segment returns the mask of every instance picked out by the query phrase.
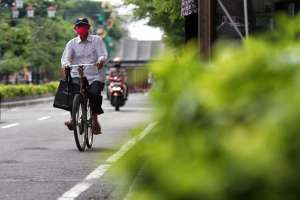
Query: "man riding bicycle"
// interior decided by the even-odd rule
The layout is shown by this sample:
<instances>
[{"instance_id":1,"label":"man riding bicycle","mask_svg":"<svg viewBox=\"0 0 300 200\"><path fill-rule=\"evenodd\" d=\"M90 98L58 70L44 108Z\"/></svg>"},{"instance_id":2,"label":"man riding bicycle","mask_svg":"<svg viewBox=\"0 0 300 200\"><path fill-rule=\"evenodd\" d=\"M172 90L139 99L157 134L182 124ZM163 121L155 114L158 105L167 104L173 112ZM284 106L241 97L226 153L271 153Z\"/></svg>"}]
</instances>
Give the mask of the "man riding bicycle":
<instances>
[{"instance_id":1,"label":"man riding bicycle","mask_svg":"<svg viewBox=\"0 0 300 200\"><path fill-rule=\"evenodd\" d=\"M91 64L96 63L95 66L85 68L84 73L89 85L87 89L92 111L92 130L93 134L101 134L101 127L98 121L98 115L103 114L102 103L102 98L101 93L104 87L105 77L105 73L103 68L105 60L107 59L107 51L104 43L99 36L89 34L90 26L89 22L87 18L79 18L75 20L75 25L74 29L78 36L69 41L66 46L61 59L61 64L65 71L65 73L69 73L69 66L74 65L83 64ZM80 83L78 68L72 68L71 71L72 82L76 84ZM65 122L65 124L70 130L74 130L74 122L71 120Z\"/></svg>"}]
</instances>

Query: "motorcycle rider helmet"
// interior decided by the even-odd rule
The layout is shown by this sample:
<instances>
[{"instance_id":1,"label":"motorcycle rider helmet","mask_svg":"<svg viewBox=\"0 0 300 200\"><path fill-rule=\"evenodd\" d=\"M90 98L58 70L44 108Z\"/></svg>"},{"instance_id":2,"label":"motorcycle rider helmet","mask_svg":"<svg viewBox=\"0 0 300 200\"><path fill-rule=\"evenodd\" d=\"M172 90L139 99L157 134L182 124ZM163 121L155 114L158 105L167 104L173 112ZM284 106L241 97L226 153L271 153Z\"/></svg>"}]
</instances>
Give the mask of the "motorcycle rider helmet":
<instances>
[{"instance_id":1,"label":"motorcycle rider helmet","mask_svg":"<svg viewBox=\"0 0 300 200\"><path fill-rule=\"evenodd\" d=\"M115 67L121 67L121 59L119 57L115 57L113 60L113 63Z\"/></svg>"}]
</instances>

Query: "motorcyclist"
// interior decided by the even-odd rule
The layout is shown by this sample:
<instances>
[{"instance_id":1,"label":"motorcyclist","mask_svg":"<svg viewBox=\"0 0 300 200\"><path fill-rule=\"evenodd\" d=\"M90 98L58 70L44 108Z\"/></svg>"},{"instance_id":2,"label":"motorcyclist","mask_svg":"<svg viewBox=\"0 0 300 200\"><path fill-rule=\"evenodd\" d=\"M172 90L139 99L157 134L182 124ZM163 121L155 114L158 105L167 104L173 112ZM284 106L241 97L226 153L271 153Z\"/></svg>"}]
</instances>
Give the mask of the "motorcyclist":
<instances>
[{"instance_id":1,"label":"motorcyclist","mask_svg":"<svg viewBox=\"0 0 300 200\"><path fill-rule=\"evenodd\" d=\"M113 66L111 67L110 68L108 76L108 85L112 82L117 80L123 84L124 85L125 93L125 99L127 99L128 95L128 88L127 79L128 81L127 73L125 67L122 67L121 63L121 59L119 57L115 57L113 61Z\"/></svg>"},{"instance_id":2,"label":"motorcyclist","mask_svg":"<svg viewBox=\"0 0 300 200\"><path fill-rule=\"evenodd\" d=\"M70 71L69 65L87 64L91 64L96 63L95 66L87 67L84 72L86 78L89 84L87 89L91 106L92 114L92 130L93 134L101 134L101 127L98 121L98 115L103 114L102 105L102 100L101 91L104 89L105 75L103 67L104 63L107 58L107 51L104 43L99 36L89 34L90 24L87 18L76 18L74 29L78 36L69 41L66 46L61 59L61 63L67 74L69 69ZM72 68L71 71L72 82L76 84L80 83L78 68ZM65 122L65 124L70 130L74 130L74 123L70 120Z\"/></svg>"}]
</instances>

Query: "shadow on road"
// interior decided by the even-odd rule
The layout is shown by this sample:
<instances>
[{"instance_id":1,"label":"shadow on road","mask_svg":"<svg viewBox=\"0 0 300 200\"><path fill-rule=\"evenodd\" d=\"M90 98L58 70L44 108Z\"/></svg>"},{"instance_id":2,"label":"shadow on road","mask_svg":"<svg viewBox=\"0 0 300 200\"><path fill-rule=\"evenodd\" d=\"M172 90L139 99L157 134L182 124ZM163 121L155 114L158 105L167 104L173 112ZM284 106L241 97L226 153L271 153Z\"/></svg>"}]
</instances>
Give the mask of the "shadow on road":
<instances>
[{"instance_id":1,"label":"shadow on road","mask_svg":"<svg viewBox=\"0 0 300 200\"><path fill-rule=\"evenodd\" d=\"M95 148L93 147L92 149L88 149L83 153L100 153L98 152L112 153L118 150L114 148L95 147Z\"/></svg>"}]
</instances>

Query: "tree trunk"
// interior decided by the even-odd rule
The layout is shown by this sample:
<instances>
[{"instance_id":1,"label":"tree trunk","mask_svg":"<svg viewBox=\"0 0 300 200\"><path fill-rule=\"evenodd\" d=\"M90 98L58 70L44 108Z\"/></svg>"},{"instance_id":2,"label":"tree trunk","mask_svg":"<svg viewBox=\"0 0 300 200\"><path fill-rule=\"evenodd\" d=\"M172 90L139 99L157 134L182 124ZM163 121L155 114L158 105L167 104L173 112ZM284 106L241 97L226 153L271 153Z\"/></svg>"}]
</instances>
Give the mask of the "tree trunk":
<instances>
[{"instance_id":1,"label":"tree trunk","mask_svg":"<svg viewBox=\"0 0 300 200\"><path fill-rule=\"evenodd\" d=\"M199 15L198 22L198 36L199 40L198 40L201 53L205 58L210 59L211 57L213 43L215 42L216 38L216 5L216 0L200 0L198 1L199 5L198 10Z\"/></svg>"}]
</instances>

